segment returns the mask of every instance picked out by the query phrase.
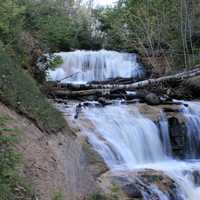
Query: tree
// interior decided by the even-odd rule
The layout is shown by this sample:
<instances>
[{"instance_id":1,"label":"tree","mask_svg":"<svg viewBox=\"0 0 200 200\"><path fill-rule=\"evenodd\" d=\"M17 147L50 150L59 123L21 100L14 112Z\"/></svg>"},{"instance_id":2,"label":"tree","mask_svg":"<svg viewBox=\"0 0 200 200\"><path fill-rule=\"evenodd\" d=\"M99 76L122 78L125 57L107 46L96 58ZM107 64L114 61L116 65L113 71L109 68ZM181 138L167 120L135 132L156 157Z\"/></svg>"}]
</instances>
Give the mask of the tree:
<instances>
[{"instance_id":1,"label":"tree","mask_svg":"<svg viewBox=\"0 0 200 200\"><path fill-rule=\"evenodd\" d=\"M165 57L170 66L190 66L196 64L197 60L196 58L198 54L199 50L194 48L198 45L199 38L198 35L193 33L198 33L199 27L196 22L199 17L199 10L195 7L200 5L196 0L180 0L176 1L172 0L167 1L165 0L153 0L149 1L145 0L119 0L117 5L113 8L105 9L99 11L98 19L102 23L101 27L106 36L106 40L105 46L109 48L113 47L119 50L126 50L130 51L137 50L142 55L153 58L161 55Z\"/></svg>"}]
</instances>

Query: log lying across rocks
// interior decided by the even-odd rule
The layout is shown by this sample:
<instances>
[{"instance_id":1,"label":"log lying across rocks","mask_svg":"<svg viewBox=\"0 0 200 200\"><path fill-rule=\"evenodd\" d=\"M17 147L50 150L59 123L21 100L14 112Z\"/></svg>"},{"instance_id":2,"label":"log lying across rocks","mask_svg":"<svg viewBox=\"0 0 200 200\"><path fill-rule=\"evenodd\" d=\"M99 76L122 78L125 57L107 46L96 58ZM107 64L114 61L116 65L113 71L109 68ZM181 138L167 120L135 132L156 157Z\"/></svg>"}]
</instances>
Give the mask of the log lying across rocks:
<instances>
[{"instance_id":1,"label":"log lying across rocks","mask_svg":"<svg viewBox=\"0 0 200 200\"><path fill-rule=\"evenodd\" d=\"M187 71L173 75L166 76L155 79L150 79L130 84L70 84L53 82L49 82L49 87L50 91L54 92L60 90L58 91L65 90L63 91L69 90L69 96L72 96L80 94L81 95L88 95L96 93L108 93L112 90L114 89L130 91L135 91L136 89L140 89L146 87L164 83L175 82L179 82L196 76L200 75L200 67L194 69L193 70ZM83 92L84 90L88 90L87 92ZM65 92L58 92L63 94ZM78 91L79 92L74 92L74 91Z\"/></svg>"},{"instance_id":2,"label":"log lying across rocks","mask_svg":"<svg viewBox=\"0 0 200 200\"><path fill-rule=\"evenodd\" d=\"M86 90L74 91L66 89L54 89L50 91L49 94L54 97L64 99L78 99L91 96L95 97L95 99L99 98L100 97L104 97L108 99L124 99L129 100L145 98L143 97L147 94L145 94L137 92L126 92L125 90L107 89L94 89Z\"/></svg>"},{"instance_id":3,"label":"log lying across rocks","mask_svg":"<svg viewBox=\"0 0 200 200\"><path fill-rule=\"evenodd\" d=\"M125 100L121 102L126 104L130 104L138 102L142 102L146 103L150 105L158 105L162 104L167 105L184 105L180 102L176 102L172 101L172 99L165 95L161 96L150 92L146 90L139 90L142 89L148 88L150 87L157 88L157 86L161 86L166 83L170 85L173 85L177 83L179 84L184 82L190 78L200 76L200 68L195 68L195 69L176 74L155 79L150 79L126 85L122 84L105 85L93 84L67 84L63 83L49 82L49 94L54 98L64 99L60 102L67 102L67 99L77 99L82 101L93 100L98 101L100 106L104 106L112 104L114 99ZM78 106L76 112L75 118L78 118L79 113L82 106Z\"/></svg>"},{"instance_id":4,"label":"log lying across rocks","mask_svg":"<svg viewBox=\"0 0 200 200\"><path fill-rule=\"evenodd\" d=\"M131 84L141 80L140 78L136 78L130 77L132 78L126 78L118 77L116 78L111 78L107 80L101 81L92 81L88 83L88 84L92 85L90 84L94 85L92 84L99 85L106 85L121 84Z\"/></svg>"}]
</instances>

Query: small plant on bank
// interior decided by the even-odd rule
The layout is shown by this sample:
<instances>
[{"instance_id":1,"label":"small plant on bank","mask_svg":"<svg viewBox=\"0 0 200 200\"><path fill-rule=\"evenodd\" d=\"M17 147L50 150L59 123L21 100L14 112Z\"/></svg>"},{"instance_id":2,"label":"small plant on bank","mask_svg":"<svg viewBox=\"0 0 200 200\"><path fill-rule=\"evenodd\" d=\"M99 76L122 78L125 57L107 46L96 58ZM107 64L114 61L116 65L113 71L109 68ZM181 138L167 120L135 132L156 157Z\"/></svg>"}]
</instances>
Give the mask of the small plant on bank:
<instances>
[{"instance_id":1,"label":"small plant on bank","mask_svg":"<svg viewBox=\"0 0 200 200\"><path fill-rule=\"evenodd\" d=\"M64 195L60 192L56 192L54 195L53 200L64 200Z\"/></svg>"},{"instance_id":2,"label":"small plant on bank","mask_svg":"<svg viewBox=\"0 0 200 200\"><path fill-rule=\"evenodd\" d=\"M48 63L49 69L55 70L59 65L63 64L64 61L63 60L61 56L54 55L51 57L50 58Z\"/></svg>"},{"instance_id":3,"label":"small plant on bank","mask_svg":"<svg viewBox=\"0 0 200 200\"><path fill-rule=\"evenodd\" d=\"M98 193L94 193L89 196L87 200L119 200L117 196L112 194L108 195L100 194L102 193L96 192Z\"/></svg>"}]
</instances>

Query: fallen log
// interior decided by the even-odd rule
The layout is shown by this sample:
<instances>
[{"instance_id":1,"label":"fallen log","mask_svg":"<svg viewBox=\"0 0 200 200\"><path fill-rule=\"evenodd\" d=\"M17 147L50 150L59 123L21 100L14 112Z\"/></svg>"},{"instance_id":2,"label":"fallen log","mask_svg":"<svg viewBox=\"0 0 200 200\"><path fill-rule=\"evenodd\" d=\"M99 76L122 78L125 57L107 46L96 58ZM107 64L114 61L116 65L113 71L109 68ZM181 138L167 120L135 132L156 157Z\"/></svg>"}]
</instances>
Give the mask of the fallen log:
<instances>
[{"instance_id":1,"label":"fallen log","mask_svg":"<svg viewBox=\"0 0 200 200\"><path fill-rule=\"evenodd\" d=\"M153 86L159 84L171 82L179 82L196 76L200 75L200 68L198 68L180 73L173 75L166 76L155 79L150 79L130 84L115 84L111 85L111 84L106 85L100 84L65 84L63 83L59 84L56 82L50 82L49 85L49 90L52 91L59 89L67 90L76 91L83 93L85 93L81 91L85 90L89 90L84 94L94 94L96 89L96 93L104 93L104 91L109 92L109 90L118 89L120 90L133 91L137 89L140 89L149 86ZM74 95L77 93L73 93L72 91L72 95Z\"/></svg>"},{"instance_id":2,"label":"fallen log","mask_svg":"<svg viewBox=\"0 0 200 200\"><path fill-rule=\"evenodd\" d=\"M116 78L111 78L107 80L101 81L92 81L87 83L90 85L94 85L92 84L99 85L105 85L120 84L129 84L139 81L139 79L137 78L132 78L134 77L128 78L118 77Z\"/></svg>"},{"instance_id":3,"label":"fallen log","mask_svg":"<svg viewBox=\"0 0 200 200\"><path fill-rule=\"evenodd\" d=\"M110 91L112 90L107 89L109 90L104 89L106 90L98 89L94 89L90 90L85 90L77 91L61 90L55 90L50 92L51 95L52 93L52 96L56 96L58 98L75 98L87 96L91 96L102 97L100 96L110 95Z\"/></svg>"},{"instance_id":4,"label":"fallen log","mask_svg":"<svg viewBox=\"0 0 200 200\"><path fill-rule=\"evenodd\" d=\"M53 90L70 90L75 91L86 90L93 89L92 85L86 84L80 84L64 83L60 83L53 81L48 81L47 84L47 88L52 91Z\"/></svg>"},{"instance_id":5,"label":"fallen log","mask_svg":"<svg viewBox=\"0 0 200 200\"><path fill-rule=\"evenodd\" d=\"M93 97L92 99L90 98L90 100L96 100L101 97L105 97L107 99L123 99L127 100L140 99L144 99L144 98L146 94L138 92L136 93L129 93L125 91L120 91L115 89L113 90L107 89L101 90L103 89L95 89L91 90L84 90L78 91L60 90L54 90L49 93L49 95L55 98L55 97L60 99L88 99L84 97Z\"/></svg>"},{"instance_id":6,"label":"fallen log","mask_svg":"<svg viewBox=\"0 0 200 200\"><path fill-rule=\"evenodd\" d=\"M147 86L151 86L163 83L170 82L177 82L182 81L186 79L187 79L200 75L200 68L189 71L180 73L173 75L166 76L155 79L150 79L142 81L127 85L106 85L100 86L103 89L111 89L115 88L116 89L120 89L128 91L134 91L134 90L143 88ZM90 87L94 88L98 88L100 87L96 85L90 85Z\"/></svg>"}]
</instances>

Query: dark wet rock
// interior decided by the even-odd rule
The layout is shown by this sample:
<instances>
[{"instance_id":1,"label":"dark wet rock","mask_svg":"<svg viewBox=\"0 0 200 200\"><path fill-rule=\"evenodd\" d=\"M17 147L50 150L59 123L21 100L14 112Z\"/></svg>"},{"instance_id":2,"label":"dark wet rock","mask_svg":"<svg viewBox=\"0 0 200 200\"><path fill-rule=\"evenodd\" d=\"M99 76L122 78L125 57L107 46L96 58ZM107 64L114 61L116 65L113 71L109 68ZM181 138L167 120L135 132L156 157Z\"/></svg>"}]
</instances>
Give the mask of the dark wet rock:
<instances>
[{"instance_id":1,"label":"dark wet rock","mask_svg":"<svg viewBox=\"0 0 200 200\"><path fill-rule=\"evenodd\" d=\"M143 198L142 193L138 187L136 185L135 181L130 180L128 177L122 176L118 176L120 177L115 177L113 178L114 182L118 184L124 193L130 198L138 198L142 199Z\"/></svg>"},{"instance_id":2,"label":"dark wet rock","mask_svg":"<svg viewBox=\"0 0 200 200\"><path fill-rule=\"evenodd\" d=\"M193 174L194 183L196 186L200 186L200 172L196 170L194 172L193 170L192 176Z\"/></svg>"},{"instance_id":3,"label":"dark wet rock","mask_svg":"<svg viewBox=\"0 0 200 200\"><path fill-rule=\"evenodd\" d=\"M185 149L186 139L187 130L185 122L180 121L180 119L175 117L172 117L168 119L169 125L170 139L171 137L172 150L175 157L183 158L185 153Z\"/></svg>"},{"instance_id":4,"label":"dark wet rock","mask_svg":"<svg viewBox=\"0 0 200 200\"><path fill-rule=\"evenodd\" d=\"M159 96L153 93L149 93L151 94L147 94L145 97L145 102L150 105L159 105L161 102L161 100Z\"/></svg>"},{"instance_id":5,"label":"dark wet rock","mask_svg":"<svg viewBox=\"0 0 200 200\"><path fill-rule=\"evenodd\" d=\"M187 88L190 93L191 93L192 97L197 98L199 97L200 87L200 76L196 76L194 77L189 79L183 82L182 87L183 87Z\"/></svg>"},{"instance_id":6,"label":"dark wet rock","mask_svg":"<svg viewBox=\"0 0 200 200\"><path fill-rule=\"evenodd\" d=\"M139 103L138 106L139 111L146 117L150 119L160 128L160 124L159 123L161 119L161 115L160 113L161 111L165 112L166 118L168 122L170 139L172 147L172 153L174 157L181 158L185 158L185 156L187 145L187 128L186 119L181 111L181 106L183 105L167 105L163 104L156 106L154 106L148 105L144 103ZM162 136L161 139L162 141Z\"/></svg>"},{"instance_id":7,"label":"dark wet rock","mask_svg":"<svg viewBox=\"0 0 200 200\"><path fill-rule=\"evenodd\" d=\"M159 193L162 193L170 199L168 200L182 200L182 198L178 195L181 193L177 192L179 189L173 180L167 175L163 172L162 171L150 170L142 170L144 171L124 172L117 172L114 174L110 172L106 174L105 174L101 177L101 181L100 183L101 187L105 193L109 194L109 192L112 193L112 189L113 185L117 186L119 188L117 194L120 194L120 200L130 199L131 200L142 200L146 199L151 200L160 200L159 195Z\"/></svg>"},{"instance_id":8,"label":"dark wet rock","mask_svg":"<svg viewBox=\"0 0 200 200\"><path fill-rule=\"evenodd\" d=\"M125 184L122 188L122 190L126 193L129 198L142 198L143 196L142 197L142 192L132 183L128 183L130 184Z\"/></svg>"},{"instance_id":9,"label":"dark wet rock","mask_svg":"<svg viewBox=\"0 0 200 200\"><path fill-rule=\"evenodd\" d=\"M98 102L103 106L107 105L106 104L106 99L102 97L100 97L99 99L98 97Z\"/></svg>"},{"instance_id":10,"label":"dark wet rock","mask_svg":"<svg viewBox=\"0 0 200 200\"><path fill-rule=\"evenodd\" d=\"M173 112L176 113L180 112L180 108L175 109L172 107L165 107L167 108L163 108L163 112L167 112L165 113L169 112Z\"/></svg>"}]
</instances>

